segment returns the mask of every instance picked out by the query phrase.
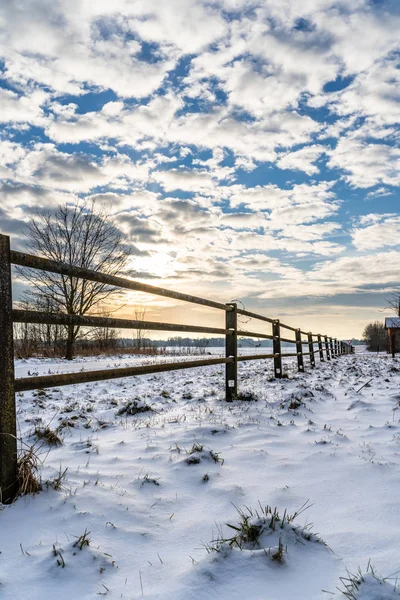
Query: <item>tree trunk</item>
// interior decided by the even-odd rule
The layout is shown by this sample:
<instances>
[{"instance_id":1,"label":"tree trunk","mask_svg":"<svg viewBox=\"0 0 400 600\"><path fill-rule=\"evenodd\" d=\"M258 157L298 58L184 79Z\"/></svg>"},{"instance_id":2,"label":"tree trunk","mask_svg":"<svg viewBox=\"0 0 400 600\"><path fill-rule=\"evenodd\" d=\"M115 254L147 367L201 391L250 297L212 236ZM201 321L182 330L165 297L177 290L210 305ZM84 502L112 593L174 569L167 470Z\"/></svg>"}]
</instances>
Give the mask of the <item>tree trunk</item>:
<instances>
[{"instance_id":1,"label":"tree trunk","mask_svg":"<svg viewBox=\"0 0 400 600\"><path fill-rule=\"evenodd\" d=\"M74 338L75 340L74 331L74 326L68 326L68 333L66 343L66 350L65 359L68 360L73 360L73 356Z\"/></svg>"}]
</instances>

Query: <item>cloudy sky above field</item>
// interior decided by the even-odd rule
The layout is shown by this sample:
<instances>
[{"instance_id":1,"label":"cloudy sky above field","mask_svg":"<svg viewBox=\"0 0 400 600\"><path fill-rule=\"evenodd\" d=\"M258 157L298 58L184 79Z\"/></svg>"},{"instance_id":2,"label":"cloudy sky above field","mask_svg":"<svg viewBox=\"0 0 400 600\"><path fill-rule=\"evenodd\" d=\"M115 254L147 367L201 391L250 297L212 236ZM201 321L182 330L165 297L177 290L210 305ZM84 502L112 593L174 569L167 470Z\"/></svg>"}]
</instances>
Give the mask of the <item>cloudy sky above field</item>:
<instances>
[{"instance_id":1,"label":"cloudy sky above field","mask_svg":"<svg viewBox=\"0 0 400 600\"><path fill-rule=\"evenodd\" d=\"M61 202L89 198L109 207L133 248L135 270L149 275L148 282L223 301L240 298L246 307L303 327L342 336L359 336L369 320L383 317L378 311L400 279L400 226L399 203L400 169L400 69L400 3L396 0L168 0L96 0L3 0L0 6L0 231L11 235L14 249L24 249L22 226L34 209L50 208ZM190 313L153 298L149 315L204 321L204 313L193 307Z\"/></svg>"}]
</instances>

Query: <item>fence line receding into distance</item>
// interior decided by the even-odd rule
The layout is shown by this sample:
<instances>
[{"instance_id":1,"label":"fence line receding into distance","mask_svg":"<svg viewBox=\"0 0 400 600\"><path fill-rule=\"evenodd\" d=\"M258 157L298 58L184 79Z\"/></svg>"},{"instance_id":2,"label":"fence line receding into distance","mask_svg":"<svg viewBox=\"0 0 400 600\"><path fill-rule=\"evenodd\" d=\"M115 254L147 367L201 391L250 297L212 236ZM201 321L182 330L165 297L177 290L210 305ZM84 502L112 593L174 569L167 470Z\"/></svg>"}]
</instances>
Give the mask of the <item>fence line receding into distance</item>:
<instances>
[{"instance_id":1,"label":"fence line receding into distance","mask_svg":"<svg viewBox=\"0 0 400 600\"><path fill-rule=\"evenodd\" d=\"M315 334L281 323L278 319L274 319L239 308L235 303L220 303L191 295L166 289L39 257L10 250L10 237L0 234L0 331L3 346L0 359L0 502L11 502L17 492L17 438L15 393L41 388L45 388L199 367L225 364L225 395L227 402L237 398L237 367L239 362L253 360L274 359L274 377L281 378L283 374L282 358L297 356L298 371L304 372L304 357L309 356L310 366L314 369L317 355L321 362L352 352L352 347L347 343L325 335ZM189 333L211 333L225 336L225 358L215 358L82 372L21 378L14 378L13 323L33 323L67 325L78 325L86 327L106 327L122 329L143 329L157 331L179 331ZM12 309L12 286L11 269L13 265L80 278L126 289L138 291L217 309L225 313L225 327L219 328L104 317L86 316ZM272 353L238 356L238 336L272 340ZM272 334L238 330L238 315L272 324ZM296 345L296 352L282 353L281 341ZM282 328L295 333L294 339L282 336ZM302 351L305 344L309 352Z\"/></svg>"}]
</instances>

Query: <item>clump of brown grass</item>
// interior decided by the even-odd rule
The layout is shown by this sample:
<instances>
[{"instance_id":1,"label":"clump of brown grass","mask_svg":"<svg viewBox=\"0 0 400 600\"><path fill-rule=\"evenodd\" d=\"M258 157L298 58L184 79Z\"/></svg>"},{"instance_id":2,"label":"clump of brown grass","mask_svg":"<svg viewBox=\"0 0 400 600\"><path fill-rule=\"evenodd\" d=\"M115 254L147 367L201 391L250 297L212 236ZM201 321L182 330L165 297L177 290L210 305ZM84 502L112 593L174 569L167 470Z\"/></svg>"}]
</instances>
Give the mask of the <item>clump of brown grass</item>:
<instances>
[{"instance_id":1,"label":"clump of brown grass","mask_svg":"<svg viewBox=\"0 0 400 600\"><path fill-rule=\"evenodd\" d=\"M47 427L36 427L34 433L38 440L42 440L50 446L61 446L63 442L61 437L58 434L56 430L52 430L50 427L46 426Z\"/></svg>"},{"instance_id":2,"label":"clump of brown grass","mask_svg":"<svg viewBox=\"0 0 400 600\"><path fill-rule=\"evenodd\" d=\"M51 480L47 480L46 483L47 488L52 488L57 491L63 488L63 482L66 476L67 470L68 472L68 467L66 467L63 471L60 464L60 467L58 475L52 479Z\"/></svg>"},{"instance_id":3,"label":"clump of brown grass","mask_svg":"<svg viewBox=\"0 0 400 600\"><path fill-rule=\"evenodd\" d=\"M149 412L153 412L152 408L144 403L141 403L140 399L136 399L129 402L122 407L116 412L117 416L126 415L135 415L140 413Z\"/></svg>"},{"instance_id":4,"label":"clump of brown grass","mask_svg":"<svg viewBox=\"0 0 400 600\"><path fill-rule=\"evenodd\" d=\"M22 496L29 494L35 494L42 489L42 484L39 472L39 459L35 451L34 445L22 450L19 455L17 461L18 485L18 495Z\"/></svg>"},{"instance_id":5,"label":"clump of brown grass","mask_svg":"<svg viewBox=\"0 0 400 600\"><path fill-rule=\"evenodd\" d=\"M84 546L89 546L91 541L89 537L90 531L88 531L85 527L85 529L84 533L80 536L73 536L77 538L75 542L73 543L73 547L76 547L80 549L78 550L82 550Z\"/></svg>"}]
</instances>

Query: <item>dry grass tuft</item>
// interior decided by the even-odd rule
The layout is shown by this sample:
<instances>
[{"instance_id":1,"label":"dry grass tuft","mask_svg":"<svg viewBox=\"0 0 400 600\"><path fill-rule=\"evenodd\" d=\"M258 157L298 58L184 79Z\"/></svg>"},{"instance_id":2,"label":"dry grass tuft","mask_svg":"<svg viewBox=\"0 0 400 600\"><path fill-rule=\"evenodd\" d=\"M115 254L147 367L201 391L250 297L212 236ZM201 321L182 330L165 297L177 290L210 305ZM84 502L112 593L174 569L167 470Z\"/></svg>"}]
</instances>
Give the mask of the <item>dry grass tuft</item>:
<instances>
[{"instance_id":1,"label":"dry grass tuft","mask_svg":"<svg viewBox=\"0 0 400 600\"><path fill-rule=\"evenodd\" d=\"M140 413L149 412L153 412L153 409L149 406L142 402L138 399L139 400L134 400L129 402L124 406L120 408L117 412L117 416L126 415L126 416L131 415L135 415Z\"/></svg>"},{"instance_id":2,"label":"dry grass tuft","mask_svg":"<svg viewBox=\"0 0 400 600\"><path fill-rule=\"evenodd\" d=\"M81 536L73 536L77 538L75 542L73 543L73 547L76 547L80 549L78 550L82 550L84 546L89 546L91 541L89 537L90 532L86 528L84 532Z\"/></svg>"},{"instance_id":3,"label":"dry grass tuft","mask_svg":"<svg viewBox=\"0 0 400 600\"><path fill-rule=\"evenodd\" d=\"M26 449L22 450L17 460L18 482L18 495L37 494L42 488L41 479L39 473L39 460L35 450L34 446L31 446Z\"/></svg>"},{"instance_id":4,"label":"dry grass tuft","mask_svg":"<svg viewBox=\"0 0 400 600\"><path fill-rule=\"evenodd\" d=\"M63 442L61 437L58 434L56 430L52 430L50 427L46 426L47 427L36 427L34 433L37 438L45 442L50 446L61 446Z\"/></svg>"},{"instance_id":5,"label":"dry grass tuft","mask_svg":"<svg viewBox=\"0 0 400 600\"><path fill-rule=\"evenodd\" d=\"M48 488L52 488L56 491L61 490L63 487L63 482L66 476L67 470L68 472L68 467L66 467L63 471L60 465L60 467L59 472L57 476L50 480L45 481Z\"/></svg>"}]
</instances>

